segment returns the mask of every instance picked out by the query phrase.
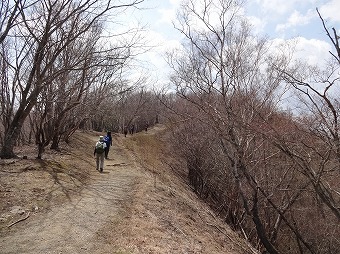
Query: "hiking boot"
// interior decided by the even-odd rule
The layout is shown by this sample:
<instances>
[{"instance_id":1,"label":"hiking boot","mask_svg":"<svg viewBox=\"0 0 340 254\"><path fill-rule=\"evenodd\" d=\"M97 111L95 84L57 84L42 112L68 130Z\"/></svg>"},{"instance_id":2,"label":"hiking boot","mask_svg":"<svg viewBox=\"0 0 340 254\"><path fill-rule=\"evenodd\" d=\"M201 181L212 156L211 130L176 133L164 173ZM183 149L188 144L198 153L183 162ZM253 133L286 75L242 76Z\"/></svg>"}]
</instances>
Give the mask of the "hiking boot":
<instances>
[{"instance_id":1,"label":"hiking boot","mask_svg":"<svg viewBox=\"0 0 340 254\"><path fill-rule=\"evenodd\" d=\"M103 168L100 168L100 172L103 172Z\"/></svg>"}]
</instances>

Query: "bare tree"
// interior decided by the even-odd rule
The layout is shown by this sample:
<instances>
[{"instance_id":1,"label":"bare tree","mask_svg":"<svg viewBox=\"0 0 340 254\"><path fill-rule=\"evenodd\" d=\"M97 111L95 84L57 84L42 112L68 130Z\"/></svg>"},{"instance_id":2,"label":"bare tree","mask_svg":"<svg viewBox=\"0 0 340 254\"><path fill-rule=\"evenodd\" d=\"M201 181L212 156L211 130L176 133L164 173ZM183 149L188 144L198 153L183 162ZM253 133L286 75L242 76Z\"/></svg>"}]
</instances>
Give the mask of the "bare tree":
<instances>
[{"instance_id":1,"label":"bare tree","mask_svg":"<svg viewBox=\"0 0 340 254\"><path fill-rule=\"evenodd\" d=\"M11 30L13 34L16 55L15 59L8 59L8 63L11 67L14 74L9 82L14 83L10 86L13 90L12 97L17 96L18 106L11 107L5 117L3 117L5 129L2 141L1 157L6 158L10 158L15 156L13 148L22 126L26 118L36 104L40 95L44 89L56 80L63 73L71 68L75 68L84 67L84 58L71 60L80 62L75 66L73 61L67 66L55 66L54 64L70 46L78 43L82 43L82 36L92 29L97 26L99 21L112 10L136 6L144 0L132 0L116 5L110 1L100 2L94 0L78 1L80 2L64 1L38 1L25 10L20 13L20 21L18 17L17 19L20 25Z\"/></svg>"},{"instance_id":2,"label":"bare tree","mask_svg":"<svg viewBox=\"0 0 340 254\"><path fill-rule=\"evenodd\" d=\"M15 1L5 0L0 3L0 44L2 44L7 36L9 32L17 23L16 21L21 12L25 9L25 4L29 5L28 4L29 1L25 1L17 0Z\"/></svg>"},{"instance_id":3,"label":"bare tree","mask_svg":"<svg viewBox=\"0 0 340 254\"><path fill-rule=\"evenodd\" d=\"M1 84L1 96L0 101L1 105L0 114L1 118L6 114L8 114L7 109L9 108L4 105L9 105L13 104L13 96L11 96L11 90L8 85L9 81L9 66L8 62L9 52L9 48L8 43L4 43L5 40L10 30L14 27L16 23L16 19L20 14L20 8L21 6L20 1L16 1L12 2L8 0L9 1L2 1L0 4L0 40L1 50L0 54ZM4 126L0 126L2 134L3 131ZM1 133L0 138L3 138Z\"/></svg>"},{"instance_id":4,"label":"bare tree","mask_svg":"<svg viewBox=\"0 0 340 254\"><path fill-rule=\"evenodd\" d=\"M262 56L266 50L265 41L257 39L251 35L249 26L237 13L239 6L238 1L202 1L201 6L192 0L182 7L183 12L181 16L182 26L178 29L188 38L189 44L187 52L181 53L185 56L177 60L171 57L170 61L176 73L173 80L177 87L178 94L198 108L201 113L197 116L202 122L211 126L220 138L224 149L224 153L228 156L230 165L236 181L238 181L238 192L242 195L245 212L252 218L261 242L270 253L277 253L264 228L264 222L260 217L258 209L258 188L249 172L248 166L245 159L248 144L254 139L254 134L248 133L247 128L251 123L255 115L254 107L260 108L266 106L266 101L271 98L269 93L261 94L259 87L274 86L269 90L270 94L278 84L278 79L260 79L260 68L264 65ZM191 23L192 19L198 21L205 29L195 30ZM244 188L240 180L239 175L246 177L249 188ZM249 101L246 109L238 106L242 100L242 96ZM215 25L212 17L212 13L217 13L218 21Z\"/></svg>"},{"instance_id":5,"label":"bare tree","mask_svg":"<svg viewBox=\"0 0 340 254\"><path fill-rule=\"evenodd\" d=\"M175 119L180 131L174 131L181 142L178 148L187 161L190 180L198 194L219 202L216 207L228 217L247 239L251 240L261 250L265 250L270 253L287 253L293 249L298 251L293 253L318 253L332 246L331 238L317 243L318 237L310 234L311 224L305 223L303 208L306 203L316 217L320 211L309 194L317 187L323 189L327 186L316 181L326 171L324 162L321 172L312 178L308 176L313 170L304 171L305 160L291 159L299 153L290 154L287 147L296 149L303 158L310 159L309 165L313 167L324 160L317 160L317 155L326 159L330 152L320 153L324 147L310 135L306 134L305 128L291 115L279 111L282 92L286 90L282 85L283 75L272 66L289 67L289 59L283 56L270 56L266 39L258 38L252 34L249 25L238 13L239 3L235 1L188 1L181 7L180 24L178 28L187 40L183 51L169 54L169 63L174 72L172 79L179 97L179 106L172 107L172 111L183 120ZM224 179L228 185L223 187L220 179ZM324 192L325 196L319 198L328 198L330 193ZM314 153L306 153L307 147ZM222 190L229 187L230 192ZM320 236L326 231L320 230ZM324 223L330 218L324 218Z\"/></svg>"},{"instance_id":6,"label":"bare tree","mask_svg":"<svg viewBox=\"0 0 340 254\"><path fill-rule=\"evenodd\" d=\"M288 143L283 143L281 139L277 141L278 147L292 159L297 164L313 186L316 194L322 203L326 205L337 219L340 220L340 197L337 182L332 180L339 177L339 173L340 151L339 114L339 104L337 86L340 80L339 72L340 64L340 58L339 37L333 27L333 35L331 35L322 18L318 10L317 10L327 35L334 47L335 52L330 52L332 59L330 59L324 69L314 66L306 66L302 69L300 65L284 69L278 66L276 67L283 75L287 83L291 85L303 106L303 111L299 112L301 116L298 120L306 134L309 138L302 141L298 144L296 142Z\"/></svg>"}]
</instances>

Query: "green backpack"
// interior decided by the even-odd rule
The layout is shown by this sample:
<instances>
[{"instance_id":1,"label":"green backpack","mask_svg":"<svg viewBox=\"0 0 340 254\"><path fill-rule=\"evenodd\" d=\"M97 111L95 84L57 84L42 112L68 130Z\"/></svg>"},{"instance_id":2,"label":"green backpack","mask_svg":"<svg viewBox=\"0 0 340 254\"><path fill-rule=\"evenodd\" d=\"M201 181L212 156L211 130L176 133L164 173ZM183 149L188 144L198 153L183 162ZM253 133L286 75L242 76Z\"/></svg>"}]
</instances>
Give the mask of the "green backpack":
<instances>
[{"instance_id":1,"label":"green backpack","mask_svg":"<svg viewBox=\"0 0 340 254\"><path fill-rule=\"evenodd\" d=\"M104 143L102 142L98 142L97 141L96 146L95 150L96 148L96 153L101 154L104 152L105 148L104 147Z\"/></svg>"}]
</instances>

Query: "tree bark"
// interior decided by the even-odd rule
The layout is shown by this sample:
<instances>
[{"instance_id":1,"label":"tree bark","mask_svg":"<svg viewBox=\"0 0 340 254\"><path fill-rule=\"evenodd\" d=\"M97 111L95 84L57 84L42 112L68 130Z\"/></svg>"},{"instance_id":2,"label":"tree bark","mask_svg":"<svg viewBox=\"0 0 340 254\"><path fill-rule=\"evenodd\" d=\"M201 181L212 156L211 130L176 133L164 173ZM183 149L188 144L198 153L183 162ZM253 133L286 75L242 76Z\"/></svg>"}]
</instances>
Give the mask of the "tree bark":
<instances>
[{"instance_id":1,"label":"tree bark","mask_svg":"<svg viewBox=\"0 0 340 254\"><path fill-rule=\"evenodd\" d=\"M21 129L25 120L32 108L34 104L35 103L30 103L26 108L20 107L19 108L9 126L7 130L5 130L4 137L4 142L0 153L0 157L3 158L7 159L11 158L15 158L16 156L14 152L14 147L21 131Z\"/></svg>"}]
</instances>

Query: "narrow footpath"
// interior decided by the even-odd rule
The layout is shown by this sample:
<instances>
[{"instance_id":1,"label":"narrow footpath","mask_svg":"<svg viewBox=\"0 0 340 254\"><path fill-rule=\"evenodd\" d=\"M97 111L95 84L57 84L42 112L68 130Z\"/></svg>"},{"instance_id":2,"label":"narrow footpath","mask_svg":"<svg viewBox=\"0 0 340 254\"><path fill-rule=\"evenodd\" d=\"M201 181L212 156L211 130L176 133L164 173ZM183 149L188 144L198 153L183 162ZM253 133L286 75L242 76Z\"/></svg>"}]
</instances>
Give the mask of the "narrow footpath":
<instances>
[{"instance_id":1,"label":"narrow footpath","mask_svg":"<svg viewBox=\"0 0 340 254\"><path fill-rule=\"evenodd\" d=\"M7 254L112 254L133 254L146 253L151 254L200 253L213 254L217 253L230 254L255 254L255 250L235 233L200 200L187 184L185 178L179 176L173 169L177 167L181 168L181 163L174 160L169 152L157 136L165 128L161 127L155 127L145 132L126 137L119 134L115 135L109 157L105 162L103 174L95 170L95 160L90 152L98 138L98 133L79 133L77 146L82 145L81 150L75 149L73 153L60 155L63 163L56 164L59 168L65 165L72 165L82 172L86 171L90 179L86 183L71 182L75 179L64 173L75 174L68 166L59 172L57 168L41 170L36 166L25 171L27 175L35 173L36 178L43 174L52 174L54 182L45 185L45 189L53 194L58 187L59 192L76 185L80 187L71 195L66 195L65 200L42 210L31 211L31 216L9 228L0 235L0 254ZM18 173L18 177L25 179L23 173ZM3 175L11 175L6 170Z\"/></svg>"},{"instance_id":2,"label":"narrow footpath","mask_svg":"<svg viewBox=\"0 0 340 254\"><path fill-rule=\"evenodd\" d=\"M109 224L113 223L123 215L123 204L131 198L134 186L143 176L137 165L122 147L116 145L111 148L110 155L115 158L106 160L103 174L95 170L95 164L90 165L94 170L91 183L84 188L79 196L74 197L70 200L59 207L54 207L47 213L40 214L23 226L18 225L19 229L13 234L0 238L0 253L30 253L35 254L58 253L112 253L112 246L100 236L100 229L105 227Z\"/></svg>"}]
</instances>

